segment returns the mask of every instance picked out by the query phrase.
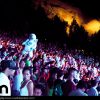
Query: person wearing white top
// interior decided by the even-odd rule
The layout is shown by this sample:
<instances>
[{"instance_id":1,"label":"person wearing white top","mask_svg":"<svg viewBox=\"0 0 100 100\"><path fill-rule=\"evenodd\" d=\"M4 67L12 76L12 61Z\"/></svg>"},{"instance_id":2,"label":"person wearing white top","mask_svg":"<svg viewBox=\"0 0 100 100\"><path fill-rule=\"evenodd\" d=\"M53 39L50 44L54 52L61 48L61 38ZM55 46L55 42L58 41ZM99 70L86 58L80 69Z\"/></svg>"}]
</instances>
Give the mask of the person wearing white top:
<instances>
[{"instance_id":1,"label":"person wearing white top","mask_svg":"<svg viewBox=\"0 0 100 100\"><path fill-rule=\"evenodd\" d=\"M11 92L10 81L8 78L8 76L13 75L14 75L15 70L19 69L16 67L16 63L14 61L10 60L4 60L2 61L1 62L0 68L1 66L0 75L0 96L11 96ZM3 86L3 87L2 88L2 86Z\"/></svg>"},{"instance_id":2,"label":"person wearing white top","mask_svg":"<svg viewBox=\"0 0 100 100\"><path fill-rule=\"evenodd\" d=\"M20 88L20 96L33 96L34 85L33 84L32 80L30 79L31 75L30 69L27 67L26 66L23 70L23 81Z\"/></svg>"},{"instance_id":3,"label":"person wearing white top","mask_svg":"<svg viewBox=\"0 0 100 100\"><path fill-rule=\"evenodd\" d=\"M27 82L23 88L21 88L20 95L23 96L29 96L27 85L32 81L30 80L28 81Z\"/></svg>"},{"instance_id":4,"label":"person wearing white top","mask_svg":"<svg viewBox=\"0 0 100 100\"><path fill-rule=\"evenodd\" d=\"M32 59L33 55L33 51L35 51L37 46L38 39L37 39L35 34L31 33L29 37L29 39L28 39L21 44L24 45L24 48L22 52L22 55L27 55L28 53L29 57L31 57Z\"/></svg>"},{"instance_id":5,"label":"person wearing white top","mask_svg":"<svg viewBox=\"0 0 100 100\"><path fill-rule=\"evenodd\" d=\"M21 83L23 80L23 72L22 74L23 69L25 66L25 62L26 61L22 60L18 63L19 69L15 72L17 72L15 76L14 77L13 88L11 89L15 90L20 91Z\"/></svg>"},{"instance_id":6,"label":"person wearing white top","mask_svg":"<svg viewBox=\"0 0 100 100\"><path fill-rule=\"evenodd\" d=\"M6 88L2 88L2 92L0 93L0 96L11 96L10 81L8 78L5 73L0 72L0 86L3 86L3 85L7 86L7 89ZM7 89L8 89L8 93L7 93ZM1 89L1 88L0 89ZM1 90L0 91L1 91Z\"/></svg>"}]
</instances>

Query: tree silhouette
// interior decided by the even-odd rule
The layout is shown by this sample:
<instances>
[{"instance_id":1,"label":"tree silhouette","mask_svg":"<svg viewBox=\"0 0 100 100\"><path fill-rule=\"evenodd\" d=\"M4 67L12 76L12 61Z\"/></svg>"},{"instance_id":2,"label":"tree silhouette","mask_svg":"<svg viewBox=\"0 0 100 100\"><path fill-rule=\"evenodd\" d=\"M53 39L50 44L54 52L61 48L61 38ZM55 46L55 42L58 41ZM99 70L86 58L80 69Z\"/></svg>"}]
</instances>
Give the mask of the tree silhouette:
<instances>
[{"instance_id":1,"label":"tree silhouette","mask_svg":"<svg viewBox=\"0 0 100 100\"><path fill-rule=\"evenodd\" d=\"M88 34L85 30L83 26L79 26L75 19L73 19L73 20L70 27L70 36L69 34L70 41L70 45L75 48L84 49L87 47L88 41Z\"/></svg>"},{"instance_id":2,"label":"tree silhouette","mask_svg":"<svg viewBox=\"0 0 100 100\"><path fill-rule=\"evenodd\" d=\"M73 20L70 27L69 34L70 42L70 46L74 47L78 47L78 46L77 33L79 29L79 26L75 19L73 19Z\"/></svg>"},{"instance_id":3,"label":"tree silhouette","mask_svg":"<svg viewBox=\"0 0 100 100\"><path fill-rule=\"evenodd\" d=\"M52 25L51 28L52 26L51 33L52 39L59 41L62 43L62 42L66 42L68 37L66 32L66 28L68 24L68 23L63 21L63 23L57 15L56 15L52 21Z\"/></svg>"},{"instance_id":4,"label":"tree silhouette","mask_svg":"<svg viewBox=\"0 0 100 100\"><path fill-rule=\"evenodd\" d=\"M100 37L100 29L98 32L91 36L91 40L90 44L91 46L90 50L96 55L99 55L100 57L100 45L99 47L100 43L99 45Z\"/></svg>"}]
</instances>

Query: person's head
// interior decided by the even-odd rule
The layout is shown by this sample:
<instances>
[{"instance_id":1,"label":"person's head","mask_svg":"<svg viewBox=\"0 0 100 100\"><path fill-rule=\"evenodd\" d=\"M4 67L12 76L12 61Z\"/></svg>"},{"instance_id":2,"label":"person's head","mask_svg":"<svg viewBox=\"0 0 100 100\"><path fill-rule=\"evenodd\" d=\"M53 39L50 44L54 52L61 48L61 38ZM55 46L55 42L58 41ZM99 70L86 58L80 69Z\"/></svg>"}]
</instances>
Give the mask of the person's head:
<instances>
[{"instance_id":1,"label":"person's head","mask_svg":"<svg viewBox=\"0 0 100 100\"><path fill-rule=\"evenodd\" d=\"M93 71L89 71L86 73L87 77L91 77L93 73Z\"/></svg>"},{"instance_id":2,"label":"person's head","mask_svg":"<svg viewBox=\"0 0 100 100\"><path fill-rule=\"evenodd\" d=\"M82 89L84 91L85 91L87 87L87 83L83 80L79 80L78 85L77 83L77 88Z\"/></svg>"},{"instance_id":3,"label":"person's head","mask_svg":"<svg viewBox=\"0 0 100 100\"><path fill-rule=\"evenodd\" d=\"M91 80L91 87L97 87L98 85L98 81L94 80Z\"/></svg>"},{"instance_id":4,"label":"person's head","mask_svg":"<svg viewBox=\"0 0 100 100\"><path fill-rule=\"evenodd\" d=\"M23 76L24 80L30 80L31 76L31 73L30 68L26 67L24 67L23 72Z\"/></svg>"},{"instance_id":5,"label":"person's head","mask_svg":"<svg viewBox=\"0 0 100 100\"><path fill-rule=\"evenodd\" d=\"M0 67L1 65L1 72L3 72L8 76L12 75L13 76L16 69L17 71L18 67L17 67L15 62L12 60L2 60L1 63Z\"/></svg>"},{"instance_id":6,"label":"person's head","mask_svg":"<svg viewBox=\"0 0 100 100\"><path fill-rule=\"evenodd\" d=\"M45 68L44 71L44 73L48 73L49 71L49 70Z\"/></svg>"},{"instance_id":7,"label":"person's head","mask_svg":"<svg viewBox=\"0 0 100 100\"><path fill-rule=\"evenodd\" d=\"M69 72L68 76L70 77L74 77L72 78L77 79L77 76L78 72L75 68L71 68L67 71L69 71L68 74Z\"/></svg>"},{"instance_id":8,"label":"person's head","mask_svg":"<svg viewBox=\"0 0 100 100\"><path fill-rule=\"evenodd\" d=\"M24 68L25 66L25 62L26 61L22 60L20 62L20 68Z\"/></svg>"},{"instance_id":9,"label":"person's head","mask_svg":"<svg viewBox=\"0 0 100 100\"><path fill-rule=\"evenodd\" d=\"M43 96L43 86L42 85L38 83L38 84L35 85L34 90L34 96Z\"/></svg>"},{"instance_id":10,"label":"person's head","mask_svg":"<svg viewBox=\"0 0 100 100\"><path fill-rule=\"evenodd\" d=\"M63 80L64 74L62 70L59 70L57 74L57 79L59 79Z\"/></svg>"},{"instance_id":11,"label":"person's head","mask_svg":"<svg viewBox=\"0 0 100 100\"><path fill-rule=\"evenodd\" d=\"M100 76L97 76L96 79L96 80L99 84L100 80Z\"/></svg>"},{"instance_id":12,"label":"person's head","mask_svg":"<svg viewBox=\"0 0 100 100\"><path fill-rule=\"evenodd\" d=\"M33 39L36 40L36 35L33 33L31 33L29 37L29 39Z\"/></svg>"}]
</instances>

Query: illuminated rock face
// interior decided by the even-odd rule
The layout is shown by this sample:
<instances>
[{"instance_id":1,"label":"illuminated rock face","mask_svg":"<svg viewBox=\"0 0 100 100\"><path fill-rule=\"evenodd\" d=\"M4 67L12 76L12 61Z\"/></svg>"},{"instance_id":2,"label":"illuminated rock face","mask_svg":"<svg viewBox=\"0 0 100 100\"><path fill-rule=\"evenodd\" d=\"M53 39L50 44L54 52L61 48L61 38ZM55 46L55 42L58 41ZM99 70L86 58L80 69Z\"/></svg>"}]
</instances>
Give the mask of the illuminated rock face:
<instances>
[{"instance_id":1,"label":"illuminated rock face","mask_svg":"<svg viewBox=\"0 0 100 100\"><path fill-rule=\"evenodd\" d=\"M73 20L73 18L76 20L79 25L82 25L89 34L90 35L94 34L99 31L100 27L100 22L95 19L90 20L86 22L87 19L85 19L82 13L78 8L74 7L67 3L64 3L59 0L36 0L34 3L36 4L36 8L40 7L39 6L43 7L48 17L48 18L53 19L56 14L60 19L61 21L65 21L68 22L68 25L66 29L66 32L69 33L69 28Z\"/></svg>"}]
</instances>

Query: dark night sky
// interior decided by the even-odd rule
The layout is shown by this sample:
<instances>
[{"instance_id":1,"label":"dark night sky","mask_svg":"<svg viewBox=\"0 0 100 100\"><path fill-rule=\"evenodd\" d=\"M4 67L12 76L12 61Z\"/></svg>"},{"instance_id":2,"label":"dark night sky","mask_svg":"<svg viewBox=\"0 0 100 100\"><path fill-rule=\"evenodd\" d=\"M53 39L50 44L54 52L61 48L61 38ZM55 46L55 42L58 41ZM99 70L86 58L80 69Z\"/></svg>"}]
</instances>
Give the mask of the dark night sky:
<instances>
[{"instance_id":1,"label":"dark night sky","mask_svg":"<svg viewBox=\"0 0 100 100\"><path fill-rule=\"evenodd\" d=\"M29 8L30 4L28 3L31 3L31 0L0 0L0 10L1 14L0 15L3 16L5 15L9 17L10 16L14 16L14 13L15 15L17 11L17 14L19 10L19 13L22 9L23 11L27 10L25 9L30 10ZM99 4L99 0L59 0L65 3L69 3L74 6L80 8L78 9L82 9L80 10L85 14L90 17L100 17L99 9L100 5ZM33 0L36 1L38 0ZM9 15L10 14L12 15Z\"/></svg>"},{"instance_id":2,"label":"dark night sky","mask_svg":"<svg viewBox=\"0 0 100 100\"><path fill-rule=\"evenodd\" d=\"M32 9L32 0L5 0L0 0L0 27L4 26L2 25L4 24L9 25L8 23L12 24L13 23L17 23L19 22L20 24L20 21L24 22L26 20L30 19L33 7ZM98 18L99 20L100 16L99 7L100 7L99 2L99 0L58 0L64 3L68 3L75 7L79 8L84 15L89 18ZM34 1L38 2L37 1L37 0L33 0Z\"/></svg>"},{"instance_id":3,"label":"dark night sky","mask_svg":"<svg viewBox=\"0 0 100 100\"><path fill-rule=\"evenodd\" d=\"M63 0L59 0L64 2L67 3L68 2L74 6L79 8L82 12L84 14L89 17L96 18L100 18L99 8L100 10L99 6L100 8L99 0L66 0L66 2Z\"/></svg>"}]
</instances>

